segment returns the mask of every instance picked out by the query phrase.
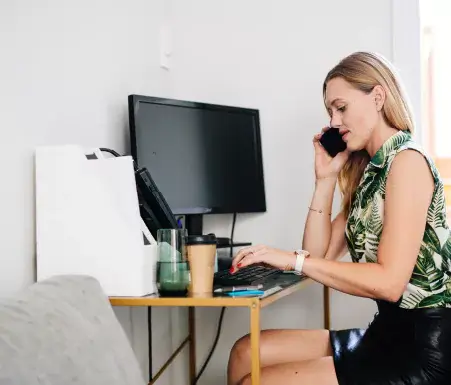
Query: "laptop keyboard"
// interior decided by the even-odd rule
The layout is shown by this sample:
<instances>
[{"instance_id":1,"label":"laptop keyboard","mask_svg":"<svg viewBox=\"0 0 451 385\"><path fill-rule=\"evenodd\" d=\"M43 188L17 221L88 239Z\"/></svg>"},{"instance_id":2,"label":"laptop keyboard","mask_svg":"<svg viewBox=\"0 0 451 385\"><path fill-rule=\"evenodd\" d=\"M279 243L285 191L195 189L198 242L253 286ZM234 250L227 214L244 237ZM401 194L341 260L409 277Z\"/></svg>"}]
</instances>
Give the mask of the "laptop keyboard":
<instances>
[{"instance_id":1,"label":"laptop keyboard","mask_svg":"<svg viewBox=\"0 0 451 385\"><path fill-rule=\"evenodd\" d=\"M216 272L214 276L214 285L223 286L253 285L262 284L271 279L276 275L282 274L282 271L278 269L257 265L245 266L247 267L242 268L235 273L230 273L229 270L225 270Z\"/></svg>"}]
</instances>

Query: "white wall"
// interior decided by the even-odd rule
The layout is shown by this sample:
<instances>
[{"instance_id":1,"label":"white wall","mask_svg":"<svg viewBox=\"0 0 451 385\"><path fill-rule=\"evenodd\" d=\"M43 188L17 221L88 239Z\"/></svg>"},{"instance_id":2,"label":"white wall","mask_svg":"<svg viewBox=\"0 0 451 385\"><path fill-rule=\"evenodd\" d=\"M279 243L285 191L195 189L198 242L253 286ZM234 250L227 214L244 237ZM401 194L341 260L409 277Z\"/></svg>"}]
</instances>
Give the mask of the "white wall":
<instances>
[{"instance_id":1,"label":"white wall","mask_svg":"<svg viewBox=\"0 0 451 385\"><path fill-rule=\"evenodd\" d=\"M126 95L131 92L162 93L165 79L158 66L157 35L160 21L163 14L162 2L149 2L145 0L134 0L135 7L123 1L64 1L53 0L37 2L26 0L5 0L0 2L0 126L2 141L0 172L2 183L0 206L0 254L1 266L0 293L7 293L30 283L34 275L32 262L34 254L33 151L35 146L43 144L78 143L84 146L107 146L123 151L128 141L127 126Z\"/></svg>"},{"instance_id":2,"label":"white wall","mask_svg":"<svg viewBox=\"0 0 451 385\"><path fill-rule=\"evenodd\" d=\"M307 209L313 190L313 153L311 138L327 121L321 98L321 85L327 70L346 54L356 50L375 50L393 59L392 0L382 0L369 12L369 5L359 0L332 1L318 0L309 4L308 11L304 3L294 0L277 1L143 0L118 1L104 0L74 2L53 0L38 3L30 0L5 0L0 3L0 45L2 52L0 63L0 125L3 141L0 168L2 183L0 250L0 294L9 294L32 282L34 273L33 148L38 144L76 143L86 146L107 146L122 151L128 147L126 95L136 93L251 107L260 109L268 210L266 214L238 216L235 238L292 250L300 244ZM322 328L322 289L318 284L306 289L263 310L262 327ZM227 357L233 342L248 330L248 315L245 309L229 309L226 313L221 339L212 361L202 379L201 384L224 382ZM186 314L185 310L154 309L154 362L156 369L186 334ZM370 301L332 293L332 327L366 326L372 317L374 306ZM146 369L145 309L116 309L117 313L132 341L142 364ZM198 328L198 357L200 365L212 342L219 313L218 309L201 309L197 312ZM159 67L160 29L163 25L172 37L172 51L168 71ZM206 230L227 236L230 231L231 216L210 216L205 221ZM174 370L162 378L162 384L183 383L187 362L186 355L176 361ZM415 77L410 80L415 87Z\"/></svg>"},{"instance_id":3,"label":"white wall","mask_svg":"<svg viewBox=\"0 0 451 385\"><path fill-rule=\"evenodd\" d=\"M421 67L420 4L420 0L392 0L392 36L393 40L392 47L392 60L395 64L404 84L406 92L410 100L415 123L415 129L414 134L417 140L423 142L426 138L428 134L423 130L422 123L422 111L421 74Z\"/></svg>"},{"instance_id":4,"label":"white wall","mask_svg":"<svg viewBox=\"0 0 451 385\"><path fill-rule=\"evenodd\" d=\"M448 95L451 84L451 80L449 76L449 71L451 63L451 51L449 43L449 37L451 34L451 25L449 21L451 14L451 3L440 0L421 0L421 7L422 25L431 28L433 32L432 46L434 51L433 70L434 75L432 87L433 91L432 97L434 105L432 113L434 114L434 141L431 145L437 157L449 157L450 152L449 145L451 137L448 126L449 116L449 112Z\"/></svg>"}]
</instances>

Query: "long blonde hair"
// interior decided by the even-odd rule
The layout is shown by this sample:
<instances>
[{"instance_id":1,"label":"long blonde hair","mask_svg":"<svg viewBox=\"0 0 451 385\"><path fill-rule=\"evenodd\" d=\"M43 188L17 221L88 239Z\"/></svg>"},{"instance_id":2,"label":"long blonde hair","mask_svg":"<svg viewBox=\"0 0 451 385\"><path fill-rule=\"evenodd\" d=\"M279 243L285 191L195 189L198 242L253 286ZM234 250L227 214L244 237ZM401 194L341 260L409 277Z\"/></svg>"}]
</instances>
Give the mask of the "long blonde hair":
<instances>
[{"instance_id":1,"label":"long blonde hair","mask_svg":"<svg viewBox=\"0 0 451 385\"><path fill-rule=\"evenodd\" d=\"M409 103L400 81L397 77L395 72L389 63L382 57L376 54L367 52L356 52L341 60L335 67L331 69L324 80L323 89L323 98L325 99L327 84L331 79L341 77L357 89L369 94L376 85L380 85L384 88L386 96L382 111L383 117L386 123L390 126L399 130L407 130L413 133L414 128L412 115ZM342 209L346 217L349 216L350 206L363 173L370 159L365 149L360 151L352 152L347 162L341 171L338 178L339 187L342 195Z\"/></svg>"}]
</instances>

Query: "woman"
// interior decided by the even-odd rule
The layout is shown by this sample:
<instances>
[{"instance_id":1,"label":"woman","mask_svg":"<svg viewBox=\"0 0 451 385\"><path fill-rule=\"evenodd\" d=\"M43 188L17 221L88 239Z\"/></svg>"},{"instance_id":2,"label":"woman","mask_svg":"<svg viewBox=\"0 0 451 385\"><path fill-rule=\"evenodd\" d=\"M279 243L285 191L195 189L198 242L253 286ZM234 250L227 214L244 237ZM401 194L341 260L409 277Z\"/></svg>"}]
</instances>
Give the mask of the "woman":
<instances>
[{"instance_id":1,"label":"woman","mask_svg":"<svg viewBox=\"0 0 451 385\"><path fill-rule=\"evenodd\" d=\"M261 337L262 384L341 385L451 385L451 236L446 220L446 211L442 181L432 161L412 139L413 121L399 82L385 60L375 54L359 52L346 57L328 73L323 86L324 101L330 117L330 126L338 127L348 148L333 158L329 157L319 141L321 134L314 136L316 184L305 227L302 250L296 252L279 250L261 246L249 247L239 252L233 261L232 271L256 263L266 263L282 269L294 269L322 284L342 292L375 300L379 310L369 328L334 331L320 330L281 330L263 331ZM250 383L250 354L249 339L247 335L236 343L230 355L228 370L228 385ZM334 191L337 181L342 193L342 210L332 221L330 216ZM355 263L339 261L348 251Z\"/></svg>"}]
</instances>

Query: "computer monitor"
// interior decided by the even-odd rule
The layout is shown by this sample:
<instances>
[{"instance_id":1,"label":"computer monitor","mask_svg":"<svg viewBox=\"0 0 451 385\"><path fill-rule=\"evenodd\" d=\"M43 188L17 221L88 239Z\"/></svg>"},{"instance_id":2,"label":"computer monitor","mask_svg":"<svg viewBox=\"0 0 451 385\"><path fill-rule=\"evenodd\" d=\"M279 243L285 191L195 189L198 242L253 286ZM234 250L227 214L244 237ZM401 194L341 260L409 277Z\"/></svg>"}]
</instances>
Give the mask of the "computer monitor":
<instances>
[{"instance_id":1,"label":"computer monitor","mask_svg":"<svg viewBox=\"0 0 451 385\"><path fill-rule=\"evenodd\" d=\"M266 205L259 116L258 109L243 108L136 95L130 95L128 99L131 143L131 154L140 167L146 167L174 214L195 215L222 213L241 213L266 212Z\"/></svg>"}]
</instances>

